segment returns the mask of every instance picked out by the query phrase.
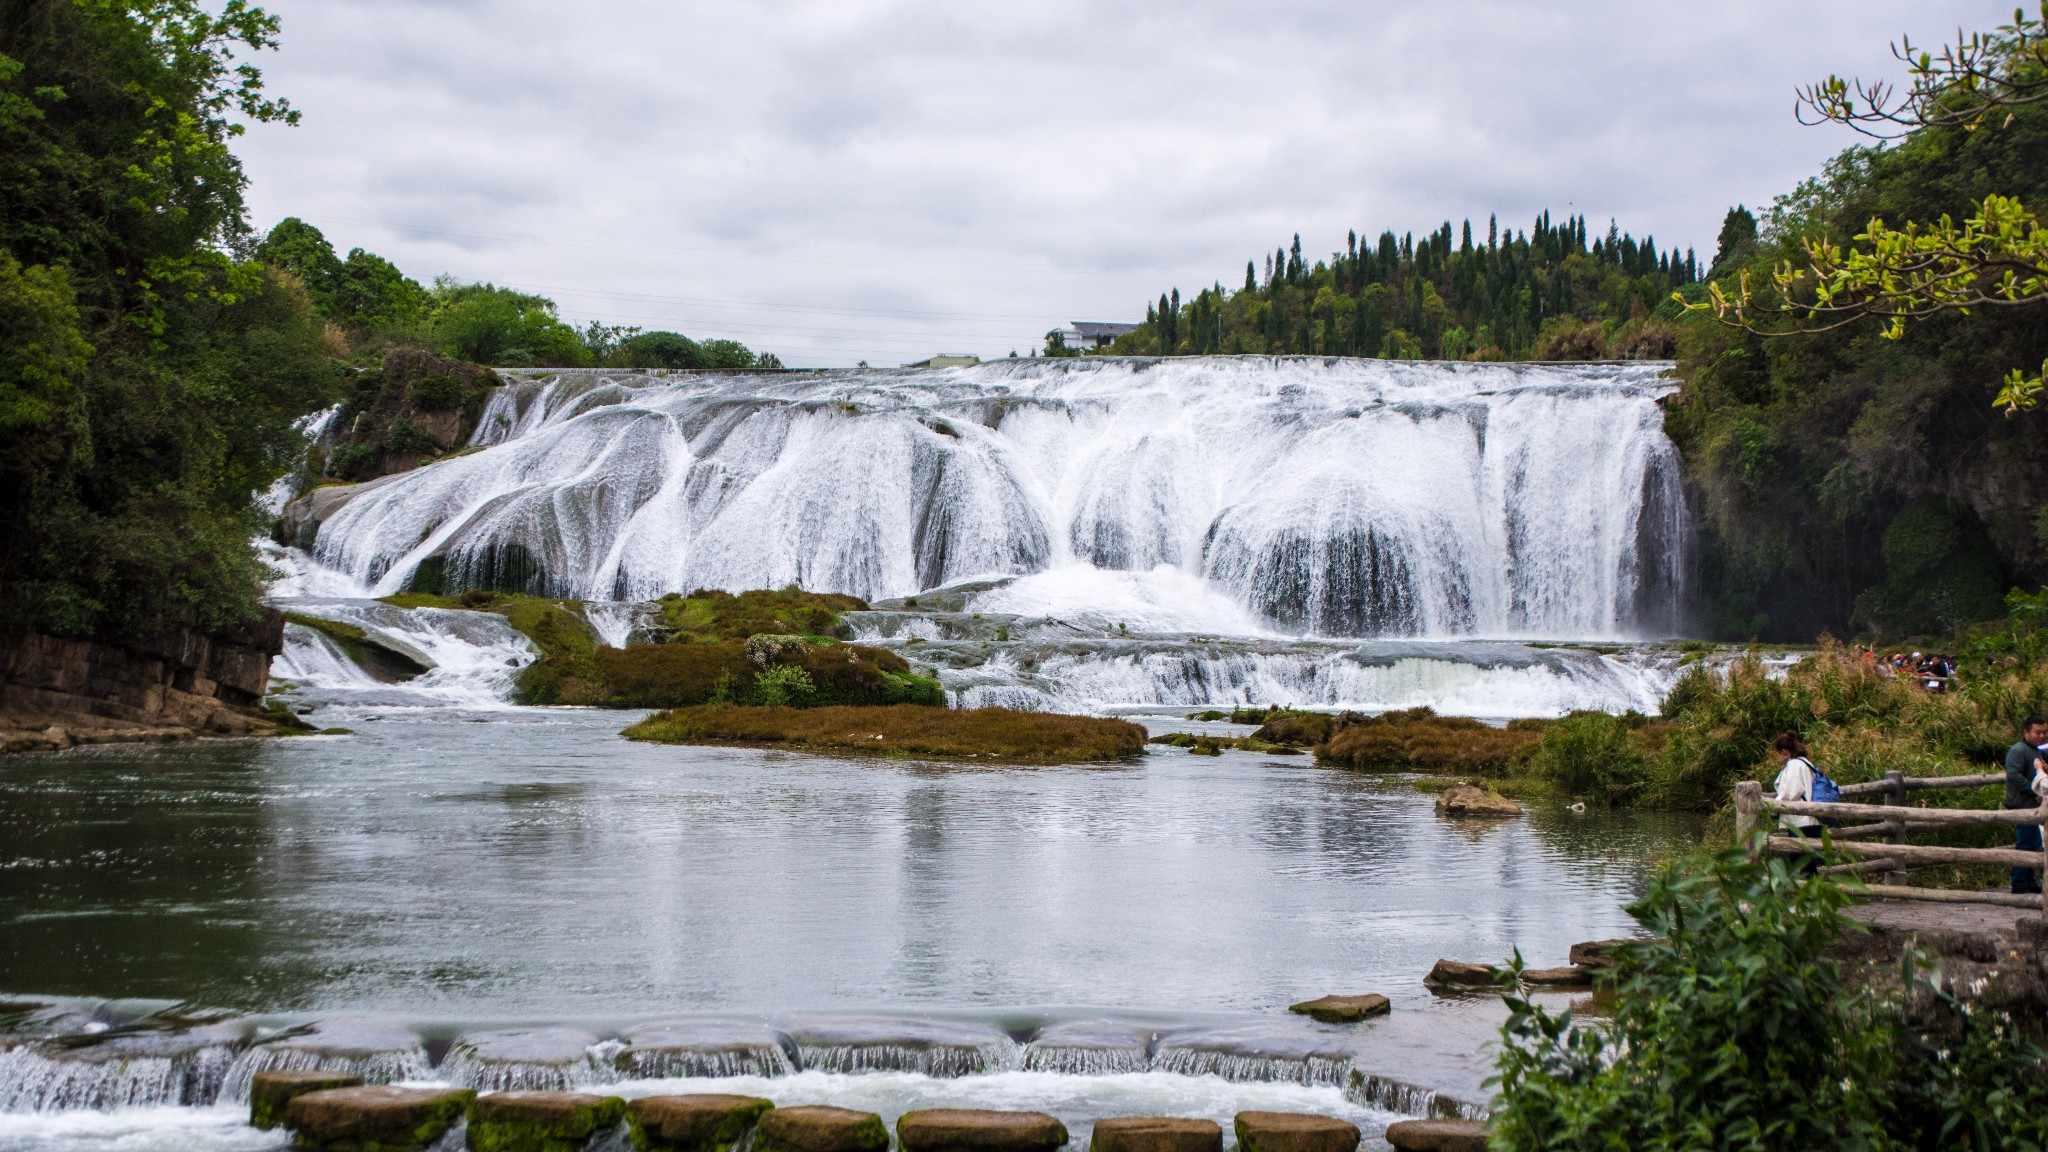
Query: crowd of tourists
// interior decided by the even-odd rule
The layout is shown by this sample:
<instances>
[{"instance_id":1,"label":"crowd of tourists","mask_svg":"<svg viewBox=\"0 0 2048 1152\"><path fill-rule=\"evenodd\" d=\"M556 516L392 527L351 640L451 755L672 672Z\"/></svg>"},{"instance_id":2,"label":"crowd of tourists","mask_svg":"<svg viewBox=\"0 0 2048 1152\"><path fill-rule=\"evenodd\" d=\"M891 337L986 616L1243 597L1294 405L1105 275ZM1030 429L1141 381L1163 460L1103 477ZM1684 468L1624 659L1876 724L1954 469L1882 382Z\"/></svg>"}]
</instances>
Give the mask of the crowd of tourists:
<instances>
[{"instance_id":1,"label":"crowd of tourists","mask_svg":"<svg viewBox=\"0 0 2048 1152\"><path fill-rule=\"evenodd\" d=\"M2035 714L2022 721L2020 739L2009 748L2004 759L2005 789L2001 807L2008 810L2032 810L2048 804L2048 719ZM1810 760L1809 751L1798 732L1784 732L1773 741L1770 755L1779 768L1773 794L1778 801L1833 803L1841 800L1840 787ZM2041 895L2042 869L2014 866L2008 871L2013 894ZM1785 829L1794 835L1818 840L1825 830L1821 820L1811 816L1786 814L1779 818ZM2031 823L2014 826L2015 849L2039 855L2043 852L2042 827ZM1806 867L1810 872L1820 867L1819 855L1808 855Z\"/></svg>"},{"instance_id":2,"label":"crowd of tourists","mask_svg":"<svg viewBox=\"0 0 2048 1152\"><path fill-rule=\"evenodd\" d=\"M1944 692L1948 690L1956 671L1954 661L1946 655L1920 652L1895 652L1888 657L1882 657L1873 649L1863 648L1862 659L1866 666L1873 667L1883 675L1905 677L1933 692Z\"/></svg>"}]
</instances>

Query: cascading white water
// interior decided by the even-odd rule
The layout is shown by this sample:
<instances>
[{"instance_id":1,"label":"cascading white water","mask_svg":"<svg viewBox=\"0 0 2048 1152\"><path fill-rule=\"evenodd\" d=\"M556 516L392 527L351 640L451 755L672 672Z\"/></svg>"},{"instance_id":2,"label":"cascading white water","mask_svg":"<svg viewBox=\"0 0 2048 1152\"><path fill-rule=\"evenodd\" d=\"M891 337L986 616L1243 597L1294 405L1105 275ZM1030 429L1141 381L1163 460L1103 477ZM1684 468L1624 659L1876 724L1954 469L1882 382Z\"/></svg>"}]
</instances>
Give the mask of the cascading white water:
<instances>
[{"instance_id":1,"label":"cascading white water","mask_svg":"<svg viewBox=\"0 0 2048 1152\"><path fill-rule=\"evenodd\" d=\"M1492 365L1199 357L1165 361L1016 362L926 373L833 372L782 377L655 377L597 372L533 374L494 393L472 442L484 449L387 480L351 499L318 527L313 555L383 595L410 585L493 586L592 600L636 600L704 586L737 590L790 584L875 598L902 596L969 578L1044 572L1179 573L1144 587L1168 611L1189 595L1229 601L1267 628L1307 635L1601 637L1673 634L1684 604L1686 517L1674 450L1661 428L1662 365Z\"/></svg>"}]
</instances>

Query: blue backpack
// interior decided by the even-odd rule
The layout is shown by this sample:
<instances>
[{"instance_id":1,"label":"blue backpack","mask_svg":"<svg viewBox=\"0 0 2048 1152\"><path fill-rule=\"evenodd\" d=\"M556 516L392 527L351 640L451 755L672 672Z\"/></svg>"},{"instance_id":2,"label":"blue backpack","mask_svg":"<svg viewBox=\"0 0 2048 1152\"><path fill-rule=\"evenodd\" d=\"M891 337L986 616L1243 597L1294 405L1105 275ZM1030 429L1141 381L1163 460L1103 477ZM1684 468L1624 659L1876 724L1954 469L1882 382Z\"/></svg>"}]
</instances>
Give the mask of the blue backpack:
<instances>
[{"instance_id":1,"label":"blue backpack","mask_svg":"<svg viewBox=\"0 0 2048 1152\"><path fill-rule=\"evenodd\" d=\"M1841 801L1842 795L1840 788L1835 782L1809 760L1808 764L1812 775L1812 783L1810 791L1810 803L1837 803Z\"/></svg>"}]
</instances>

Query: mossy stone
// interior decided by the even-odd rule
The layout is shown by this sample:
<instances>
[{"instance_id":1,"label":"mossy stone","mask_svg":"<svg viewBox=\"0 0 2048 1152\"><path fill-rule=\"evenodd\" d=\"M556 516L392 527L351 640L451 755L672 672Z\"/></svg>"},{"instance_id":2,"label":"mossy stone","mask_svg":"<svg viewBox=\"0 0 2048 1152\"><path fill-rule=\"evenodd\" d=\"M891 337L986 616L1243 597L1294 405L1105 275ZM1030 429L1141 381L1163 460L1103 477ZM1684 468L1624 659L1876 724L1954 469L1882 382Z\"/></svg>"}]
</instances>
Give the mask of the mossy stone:
<instances>
[{"instance_id":1,"label":"mossy stone","mask_svg":"<svg viewBox=\"0 0 2048 1152\"><path fill-rule=\"evenodd\" d=\"M505 1091L477 1097L468 1104L467 1147L474 1152L580 1152L594 1137L617 1127L626 1110L622 1098L583 1093L539 1091Z\"/></svg>"},{"instance_id":2,"label":"mossy stone","mask_svg":"<svg viewBox=\"0 0 2048 1152\"><path fill-rule=\"evenodd\" d=\"M294 1097L317 1091L359 1086L365 1082L363 1076L345 1073L311 1070L273 1070L256 1073L250 1085L250 1124L258 1129L269 1130L284 1124L286 1107Z\"/></svg>"},{"instance_id":3,"label":"mossy stone","mask_svg":"<svg viewBox=\"0 0 2048 1152\"><path fill-rule=\"evenodd\" d=\"M296 1147L317 1152L422 1152L462 1119L475 1091L462 1089L408 1088L379 1085L314 1091L291 1099L285 1110L284 1123L294 1133Z\"/></svg>"},{"instance_id":4,"label":"mossy stone","mask_svg":"<svg viewBox=\"0 0 2048 1152\"><path fill-rule=\"evenodd\" d=\"M884 1152L890 1145L889 1131L878 1114L827 1106L800 1106L770 1110L761 1116L755 1146L762 1152Z\"/></svg>"},{"instance_id":5,"label":"mossy stone","mask_svg":"<svg viewBox=\"0 0 2048 1152\"><path fill-rule=\"evenodd\" d=\"M636 1152L727 1152L741 1142L775 1106L765 1098L723 1094L692 1094L688 1095L647 1097L634 1100L625 1105L631 1143Z\"/></svg>"}]
</instances>

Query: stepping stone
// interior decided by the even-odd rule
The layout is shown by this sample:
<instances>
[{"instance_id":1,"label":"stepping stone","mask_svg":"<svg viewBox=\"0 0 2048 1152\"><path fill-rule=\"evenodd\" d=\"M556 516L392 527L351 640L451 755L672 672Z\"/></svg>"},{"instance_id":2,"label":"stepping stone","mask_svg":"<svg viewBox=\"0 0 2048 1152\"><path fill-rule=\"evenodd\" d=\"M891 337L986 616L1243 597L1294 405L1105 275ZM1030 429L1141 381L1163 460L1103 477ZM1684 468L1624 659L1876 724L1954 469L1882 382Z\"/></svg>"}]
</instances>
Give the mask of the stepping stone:
<instances>
[{"instance_id":1,"label":"stepping stone","mask_svg":"<svg viewBox=\"0 0 2048 1152\"><path fill-rule=\"evenodd\" d=\"M250 1086L250 1124L258 1129L269 1130L283 1124L286 1107L293 1098L312 1092L360 1086L365 1082L361 1075L313 1070L275 1070L255 1073Z\"/></svg>"},{"instance_id":2,"label":"stepping stone","mask_svg":"<svg viewBox=\"0 0 2048 1152\"><path fill-rule=\"evenodd\" d=\"M1335 1118L1316 1114L1247 1111L1236 1114L1234 1125L1238 1148L1243 1152L1355 1152L1361 1138L1361 1132L1357 1126Z\"/></svg>"},{"instance_id":3,"label":"stepping stone","mask_svg":"<svg viewBox=\"0 0 2048 1152\"><path fill-rule=\"evenodd\" d=\"M1054 1117L1040 1112L967 1109L930 1109L905 1113L897 1123L897 1140L901 1152L1048 1152L1068 1144L1069 1134L1063 1123Z\"/></svg>"},{"instance_id":4,"label":"stepping stone","mask_svg":"<svg viewBox=\"0 0 2048 1152\"><path fill-rule=\"evenodd\" d=\"M1477 964L1440 959L1422 981L1433 990L1444 989L1498 989L1497 969L1490 965Z\"/></svg>"},{"instance_id":5,"label":"stepping stone","mask_svg":"<svg viewBox=\"0 0 2048 1152\"><path fill-rule=\"evenodd\" d=\"M624 1113L625 1104L621 1098L585 1093L542 1091L506 1091L476 1097L467 1105L469 1148L529 1152L580 1152L594 1137L616 1129Z\"/></svg>"},{"instance_id":6,"label":"stepping stone","mask_svg":"<svg viewBox=\"0 0 2048 1152\"><path fill-rule=\"evenodd\" d=\"M828 1106L798 1106L772 1109L763 1114L758 1124L756 1146L762 1152L883 1152L890 1146L890 1135L880 1116L876 1114Z\"/></svg>"},{"instance_id":7,"label":"stepping stone","mask_svg":"<svg viewBox=\"0 0 2048 1152\"><path fill-rule=\"evenodd\" d=\"M1525 969L1520 977L1524 983L1534 986L1578 988L1590 988L1593 982L1593 970L1575 965L1559 968L1537 969Z\"/></svg>"},{"instance_id":8,"label":"stepping stone","mask_svg":"<svg viewBox=\"0 0 2048 1152\"><path fill-rule=\"evenodd\" d=\"M630 1101L625 1107L634 1148L646 1152L729 1152L752 1132L763 1115L774 1109L771 1101L762 1098L722 1094L692 1094L686 1095L645 1097Z\"/></svg>"},{"instance_id":9,"label":"stepping stone","mask_svg":"<svg viewBox=\"0 0 2048 1152\"><path fill-rule=\"evenodd\" d=\"M1323 1023L1352 1023L1390 1012L1390 1001L1384 995L1367 994L1353 996L1331 995L1290 1005L1289 1012L1308 1016Z\"/></svg>"},{"instance_id":10,"label":"stepping stone","mask_svg":"<svg viewBox=\"0 0 2048 1152\"><path fill-rule=\"evenodd\" d=\"M1158 1117L1119 1117L1100 1119L1095 1122L1090 1152L1221 1152L1222 1131L1219 1124L1207 1119Z\"/></svg>"},{"instance_id":11,"label":"stepping stone","mask_svg":"<svg viewBox=\"0 0 2048 1152\"><path fill-rule=\"evenodd\" d=\"M1486 1152L1488 1139L1484 1123L1476 1120L1434 1119L1401 1120L1389 1126L1385 1134L1386 1141L1399 1152Z\"/></svg>"},{"instance_id":12,"label":"stepping stone","mask_svg":"<svg viewBox=\"0 0 2048 1152\"><path fill-rule=\"evenodd\" d=\"M324 1152L353 1152L374 1147L378 1152L422 1152L462 1119L474 1092L466 1089L411 1088L374 1085L312 1092L292 1099L285 1110L285 1126L295 1134L295 1148Z\"/></svg>"},{"instance_id":13,"label":"stepping stone","mask_svg":"<svg viewBox=\"0 0 2048 1152\"><path fill-rule=\"evenodd\" d=\"M1569 964L1587 968L1612 968L1616 962L1616 950L1619 946L1642 942L1629 939L1610 939L1605 940L1581 942L1573 945L1568 954Z\"/></svg>"}]
</instances>

